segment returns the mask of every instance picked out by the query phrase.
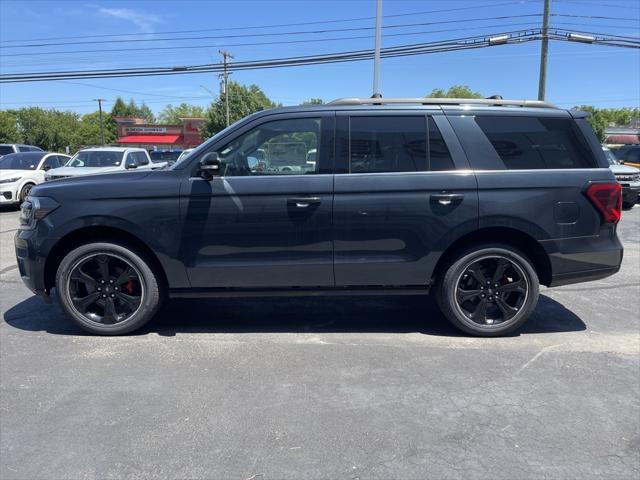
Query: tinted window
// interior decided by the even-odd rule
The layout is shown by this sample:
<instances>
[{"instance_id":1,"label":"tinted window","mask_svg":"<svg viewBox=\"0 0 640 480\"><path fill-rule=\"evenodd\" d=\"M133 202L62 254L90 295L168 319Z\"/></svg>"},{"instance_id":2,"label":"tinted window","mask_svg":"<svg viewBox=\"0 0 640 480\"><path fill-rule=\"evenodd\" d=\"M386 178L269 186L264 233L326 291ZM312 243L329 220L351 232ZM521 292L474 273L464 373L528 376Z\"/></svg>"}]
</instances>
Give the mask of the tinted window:
<instances>
[{"instance_id":1,"label":"tinted window","mask_svg":"<svg viewBox=\"0 0 640 480\"><path fill-rule=\"evenodd\" d=\"M99 151L80 151L73 157L68 166L73 167L112 167L120 165L123 157L123 152L113 151Z\"/></svg>"},{"instance_id":2,"label":"tinted window","mask_svg":"<svg viewBox=\"0 0 640 480\"><path fill-rule=\"evenodd\" d=\"M436 171L455 170L454 164L449 151L439 130L437 127L433 118L429 117L429 170Z\"/></svg>"},{"instance_id":3,"label":"tinted window","mask_svg":"<svg viewBox=\"0 0 640 480\"><path fill-rule=\"evenodd\" d=\"M421 116L392 117L388 116L359 116L350 118L350 173L400 172L423 171L427 170L426 130L425 117Z\"/></svg>"},{"instance_id":4,"label":"tinted window","mask_svg":"<svg viewBox=\"0 0 640 480\"><path fill-rule=\"evenodd\" d=\"M586 141L572 120L566 119L533 117L495 116L477 116L476 121L485 134L508 169L546 169L591 168L596 166L595 158Z\"/></svg>"},{"instance_id":5,"label":"tinted window","mask_svg":"<svg viewBox=\"0 0 640 480\"><path fill-rule=\"evenodd\" d=\"M69 156L59 155L58 156L59 165L62 166L66 165L66 164L70 159L70 157Z\"/></svg>"},{"instance_id":6,"label":"tinted window","mask_svg":"<svg viewBox=\"0 0 640 480\"><path fill-rule=\"evenodd\" d=\"M55 155L50 155L44 162L41 168L44 170L47 170L60 167L61 166L58 160L59 157Z\"/></svg>"},{"instance_id":7,"label":"tinted window","mask_svg":"<svg viewBox=\"0 0 640 480\"><path fill-rule=\"evenodd\" d=\"M633 163L640 163L640 148L632 148L627 151L625 158L625 162L626 161Z\"/></svg>"},{"instance_id":8,"label":"tinted window","mask_svg":"<svg viewBox=\"0 0 640 480\"><path fill-rule=\"evenodd\" d=\"M19 146L18 149L21 152L28 152L32 150L27 146Z\"/></svg>"},{"instance_id":9,"label":"tinted window","mask_svg":"<svg viewBox=\"0 0 640 480\"><path fill-rule=\"evenodd\" d=\"M0 155L4 155L14 153L13 147L12 146L4 145L0 145Z\"/></svg>"},{"instance_id":10,"label":"tinted window","mask_svg":"<svg viewBox=\"0 0 640 480\"><path fill-rule=\"evenodd\" d=\"M0 169L35 170L44 154L42 153L15 153L13 154L5 155L0 160Z\"/></svg>"},{"instance_id":11,"label":"tinted window","mask_svg":"<svg viewBox=\"0 0 640 480\"><path fill-rule=\"evenodd\" d=\"M224 168L223 175L228 176L262 175L310 174L318 172L319 164L315 159L320 145L320 131L321 119L300 119L280 120L265 123L245 133L222 148L218 152Z\"/></svg>"},{"instance_id":12,"label":"tinted window","mask_svg":"<svg viewBox=\"0 0 640 480\"><path fill-rule=\"evenodd\" d=\"M149 164L149 159L145 153L143 152L134 152L134 157L140 166Z\"/></svg>"}]
</instances>

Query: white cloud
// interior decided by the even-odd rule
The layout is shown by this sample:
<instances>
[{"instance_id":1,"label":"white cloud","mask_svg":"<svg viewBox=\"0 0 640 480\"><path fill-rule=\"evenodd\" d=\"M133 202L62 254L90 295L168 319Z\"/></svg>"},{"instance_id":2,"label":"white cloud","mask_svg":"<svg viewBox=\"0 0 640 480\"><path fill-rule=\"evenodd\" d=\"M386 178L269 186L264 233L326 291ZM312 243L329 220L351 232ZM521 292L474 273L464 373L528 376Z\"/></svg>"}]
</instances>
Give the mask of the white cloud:
<instances>
[{"instance_id":1,"label":"white cloud","mask_svg":"<svg viewBox=\"0 0 640 480\"><path fill-rule=\"evenodd\" d=\"M158 23L161 21L159 17L155 15L135 11L135 10L123 8L99 8L99 13L133 23L143 32L147 33L153 31L153 25Z\"/></svg>"}]
</instances>

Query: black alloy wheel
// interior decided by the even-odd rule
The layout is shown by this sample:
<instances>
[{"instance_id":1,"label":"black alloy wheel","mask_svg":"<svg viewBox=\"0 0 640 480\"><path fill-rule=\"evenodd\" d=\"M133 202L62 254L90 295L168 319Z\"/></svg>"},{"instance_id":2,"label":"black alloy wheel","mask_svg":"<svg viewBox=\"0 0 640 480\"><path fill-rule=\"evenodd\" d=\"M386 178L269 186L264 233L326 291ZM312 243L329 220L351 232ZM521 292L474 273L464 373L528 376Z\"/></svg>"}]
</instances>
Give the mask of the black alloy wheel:
<instances>
[{"instance_id":1,"label":"black alloy wheel","mask_svg":"<svg viewBox=\"0 0 640 480\"><path fill-rule=\"evenodd\" d=\"M481 325L497 325L511 320L518 312L526 302L529 288L527 279L522 269L517 264L505 257L496 255L485 257L475 260L467 266L459 277L456 288L457 309L474 323Z\"/></svg>"},{"instance_id":2,"label":"black alloy wheel","mask_svg":"<svg viewBox=\"0 0 640 480\"><path fill-rule=\"evenodd\" d=\"M72 268L68 280L68 290L69 299L75 310L90 322L106 325L113 325L123 322L135 314L142 304L145 293L144 285L141 275L134 266L122 257L111 253L89 254L78 261Z\"/></svg>"},{"instance_id":3,"label":"black alloy wheel","mask_svg":"<svg viewBox=\"0 0 640 480\"><path fill-rule=\"evenodd\" d=\"M453 325L464 332L481 336L497 336L506 334L519 328L528 318L535 308L539 294L539 279L533 264L527 256L512 246L495 243L489 243L467 248L448 263L438 277L437 288L437 300L442 312Z\"/></svg>"}]
</instances>

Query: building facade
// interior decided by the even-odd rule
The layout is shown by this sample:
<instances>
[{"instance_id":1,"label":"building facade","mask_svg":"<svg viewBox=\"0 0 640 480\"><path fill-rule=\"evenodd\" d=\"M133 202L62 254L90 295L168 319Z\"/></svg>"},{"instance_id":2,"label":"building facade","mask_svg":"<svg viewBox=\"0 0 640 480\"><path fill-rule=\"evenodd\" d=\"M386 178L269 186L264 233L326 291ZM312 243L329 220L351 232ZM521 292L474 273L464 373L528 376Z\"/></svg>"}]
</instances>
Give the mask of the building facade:
<instances>
[{"instance_id":1,"label":"building facade","mask_svg":"<svg viewBox=\"0 0 640 480\"><path fill-rule=\"evenodd\" d=\"M203 142L200 133L200 128L205 118L181 118L182 123L178 125L153 125L145 123L145 119L130 117L114 117L117 127L118 138L116 142L123 146L141 147L150 150L180 150L194 147Z\"/></svg>"}]
</instances>

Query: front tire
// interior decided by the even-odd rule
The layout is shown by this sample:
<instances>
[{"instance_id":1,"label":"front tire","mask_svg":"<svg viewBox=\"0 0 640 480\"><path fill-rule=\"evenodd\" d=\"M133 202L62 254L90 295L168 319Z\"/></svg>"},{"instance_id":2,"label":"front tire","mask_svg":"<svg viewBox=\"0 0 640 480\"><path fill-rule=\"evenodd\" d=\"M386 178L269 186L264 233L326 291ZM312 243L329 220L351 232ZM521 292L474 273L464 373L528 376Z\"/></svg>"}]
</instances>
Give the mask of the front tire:
<instances>
[{"instance_id":1,"label":"front tire","mask_svg":"<svg viewBox=\"0 0 640 480\"><path fill-rule=\"evenodd\" d=\"M495 244L488 244L466 250L449 262L437 285L437 300L442 312L453 325L464 332L478 336L498 336L507 334L519 328L528 318L537 304L539 293L539 280L530 260L523 254L510 246Z\"/></svg>"},{"instance_id":2,"label":"front tire","mask_svg":"<svg viewBox=\"0 0 640 480\"><path fill-rule=\"evenodd\" d=\"M29 194L31 190L35 185L32 183L26 183L21 189L18 197L20 204L24 202Z\"/></svg>"},{"instance_id":3,"label":"front tire","mask_svg":"<svg viewBox=\"0 0 640 480\"><path fill-rule=\"evenodd\" d=\"M81 246L69 252L60 263L56 276L56 285L60 305L76 324L90 333L102 335L120 335L129 333L141 327L151 319L161 306L161 294L159 278L144 255L128 246L107 242L99 242Z\"/></svg>"}]
</instances>

